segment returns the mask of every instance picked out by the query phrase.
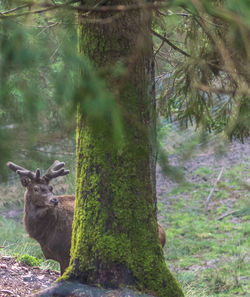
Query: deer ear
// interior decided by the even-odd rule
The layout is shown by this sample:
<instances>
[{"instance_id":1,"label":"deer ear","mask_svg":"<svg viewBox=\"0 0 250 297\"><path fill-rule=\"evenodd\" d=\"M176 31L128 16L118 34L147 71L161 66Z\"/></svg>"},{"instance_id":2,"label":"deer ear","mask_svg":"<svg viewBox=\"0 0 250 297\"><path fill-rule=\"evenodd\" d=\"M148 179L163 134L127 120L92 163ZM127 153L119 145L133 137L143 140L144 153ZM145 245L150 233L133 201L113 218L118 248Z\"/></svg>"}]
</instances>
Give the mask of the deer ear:
<instances>
[{"instance_id":1,"label":"deer ear","mask_svg":"<svg viewBox=\"0 0 250 297\"><path fill-rule=\"evenodd\" d=\"M30 181L30 179L26 177L21 177L20 179L23 186L26 187L29 185Z\"/></svg>"}]
</instances>

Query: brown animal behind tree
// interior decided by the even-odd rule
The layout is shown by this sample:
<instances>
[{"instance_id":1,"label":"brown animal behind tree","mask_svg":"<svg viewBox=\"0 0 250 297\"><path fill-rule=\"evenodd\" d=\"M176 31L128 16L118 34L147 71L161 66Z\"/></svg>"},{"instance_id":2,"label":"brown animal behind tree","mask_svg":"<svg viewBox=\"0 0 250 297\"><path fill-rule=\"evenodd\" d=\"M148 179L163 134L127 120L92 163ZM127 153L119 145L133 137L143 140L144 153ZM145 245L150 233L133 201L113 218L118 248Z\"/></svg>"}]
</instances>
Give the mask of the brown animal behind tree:
<instances>
[{"instance_id":1,"label":"brown animal behind tree","mask_svg":"<svg viewBox=\"0 0 250 297\"><path fill-rule=\"evenodd\" d=\"M59 262L62 275L69 264L73 218L74 212L75 195L67 195L55 196L53 193L53 188L49 184L52 179L61 176L68 174L70 170L64 170L64 162L55 161L52 165L42 177L41 176L40 168L33 172L11 162L6 163L8 167L19 175L22 185L27 188L24 197L24 221L25 229L31 237L38 241L46 259L51 259ZM159 239L162 247L164 247L166 240L165 232L161 225L158 222L158 227Z\"/></svg>"}]
</instances>

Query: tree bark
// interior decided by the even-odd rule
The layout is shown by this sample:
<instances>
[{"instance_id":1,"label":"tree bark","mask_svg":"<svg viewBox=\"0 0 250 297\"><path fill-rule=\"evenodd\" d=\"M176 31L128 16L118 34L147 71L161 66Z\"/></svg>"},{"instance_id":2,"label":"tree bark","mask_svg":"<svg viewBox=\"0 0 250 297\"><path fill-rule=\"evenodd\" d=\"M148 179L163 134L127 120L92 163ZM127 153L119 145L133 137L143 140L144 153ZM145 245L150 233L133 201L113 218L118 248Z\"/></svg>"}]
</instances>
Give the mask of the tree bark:
<instances>
[{"instance_id":1,"label":"tree bark","mask_svg":"<svg viewBox=\"0 0 250 297\"><path fill-rule=\"evenodd\" d=\"M155 147L155 112L153 47L150 33L151 19L151 12L142 10L136 10L117 14L109 12L103 13L91 13L90 18L103 19L103 22L90 23L85 21L83 16L79 16L80 21L79 30L79 51L93 62L95 67L105 73L110 89L114 95L123 120L124 135L122 145L116 145L111 139L112 129L110 115L100 118L97 125L93 125L93 118L85 112L79 103L77 113L77 159L76 200L72 239L71 258L70 265L62 279L74 281L90 285L113 289L127 287L158 296L167 297L184 296L178 284L166 266L162 249L159 242L156 212L155 167L156 158ZM128 5L138 3L134 0L126 1L108 1L109 5ZM123 65L124 70L121 76L114 75L115 65ZM89 0L87 4L92 6L100 1ZM107 17L112 18L112 22L104 22Z\"/></svg>"}]
</instances>

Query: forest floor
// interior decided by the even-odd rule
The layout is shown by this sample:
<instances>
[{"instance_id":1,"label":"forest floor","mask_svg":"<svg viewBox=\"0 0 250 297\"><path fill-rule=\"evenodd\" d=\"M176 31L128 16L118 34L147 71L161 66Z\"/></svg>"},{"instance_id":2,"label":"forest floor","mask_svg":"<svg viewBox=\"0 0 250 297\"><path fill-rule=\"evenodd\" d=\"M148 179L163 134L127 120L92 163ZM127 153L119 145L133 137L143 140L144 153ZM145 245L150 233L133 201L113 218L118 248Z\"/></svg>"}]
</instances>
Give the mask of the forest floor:
<instances>
[{"instance_id":1,"label":"forest floor","mask_svg":"<svg viewBox=\"0 0 250 297\"><path fill-rule=\"evenodd\" d=\"M250 251L249 236L250 232L249 227L250 137L243 144L237 141L227 145L225 153L213 143L205 147L197 145L193 141L191 145L184 146L178 139L164 144L169 154L170 164L183 169L185 180L180 184L161 173L160 166L157 171L158 219L165 228L167 236L167 242L164 252L167 264L180 282L184 289L186 296L201 297L217 297L250 296L249 249ZM25 232L21 223L23 190L15 185L11 187L2 185L0 191L0 258L0 297L24 297L37 290L43 289L48 286L59 276L57 263L45 260L37 243L30 239ZM223 166L224 170L207 206L205 202ZM12 202L17 193L20 193L20 201ZM6 205L7 191L10 199ZM221 218L225 213L230 215Z\"/></svg>"},{"instance_id":2,"label":"forest floor","mask_svg":"<svg viewBox=\"0 0 250 297\"><path fill-rule=\"evenodd\" d=\"M44 270L39 268L38 266L30 266L12 257L8 256L2 256L0 260L0 297L16 297L27 296L32 293L46 288L54 281L59 277L59 272L53 271L49 269Z\"/></svg>"},{"instance_id":3,"label":"forest floor","mask_svg":"<svg viewBox=\"0 0 250 297\"><path fill-rule=\"evenodd\" d=\"M207 146L195 145L196 141L190 140L189 143L181 144L181 139L178 147L178 140L173 141L175 147L173 149L172 142L164 144L169 153L169 163L183 169L185 180L178 184L162 174L159 167L157 172L158 219L166 230L167 242L164 252L167 264L186 291L186 296L212 297L250 296L250 198L250 138L246 139L244 144L238 141L226 145L217 141L210 141ZM221 176L208 203L206 202L221 172Z\"/></svg>"}]
</instances>

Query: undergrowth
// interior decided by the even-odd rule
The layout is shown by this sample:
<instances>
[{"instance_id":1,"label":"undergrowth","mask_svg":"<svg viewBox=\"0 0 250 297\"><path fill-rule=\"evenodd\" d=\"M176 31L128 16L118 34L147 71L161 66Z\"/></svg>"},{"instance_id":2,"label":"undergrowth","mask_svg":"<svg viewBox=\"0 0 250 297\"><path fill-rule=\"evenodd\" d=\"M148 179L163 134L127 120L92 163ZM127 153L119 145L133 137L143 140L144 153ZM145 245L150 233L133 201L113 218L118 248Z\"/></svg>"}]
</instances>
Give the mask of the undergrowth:
<instances>
[{"instance_id":1,"label":"undergrowth","mask_svg":"<svg viewBox=\"0 0 250 297\"><path fill-rule=\"evenodd\" d=\"M15 257L19 260L31 266L38 266L43 269L50 269L59 271L59 264L52 260L46 260L43 255L43 254L39 245L36 241L29 237L20 221L4 218L0 216L0 256L6 255Z\"/></svg>"},{"instance_id":2,"label":"undergrowth","mask_svg":"<svg viewBox=\"0 0 250 297\"><path fill-rule=\"evenodd\" d=\"M247 188L243 186L249 178L249 169L246 164L241 164L225 169L221 182L219 182L207 209L204 203L212 187L211 180L215 180L218 174L209 168L198 168L194 174L198 174L204 178L203 182L191 184L187 183L177 187L167 194L165 198L171 204L165 204L162 199L159 209L162 223L166 227L167 241L165 252L166 261L170 268L175 274L179 281L182 285L187 296L215 296L219 297L242 296L250 296L250 269L249 260L250 238L249 211L239 211L242 210L249 210L250 206L249 201L249 194ZM229 214L233 214L220 218L225 214Z\"/></svg>"}]
</instances>

